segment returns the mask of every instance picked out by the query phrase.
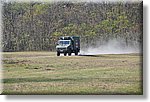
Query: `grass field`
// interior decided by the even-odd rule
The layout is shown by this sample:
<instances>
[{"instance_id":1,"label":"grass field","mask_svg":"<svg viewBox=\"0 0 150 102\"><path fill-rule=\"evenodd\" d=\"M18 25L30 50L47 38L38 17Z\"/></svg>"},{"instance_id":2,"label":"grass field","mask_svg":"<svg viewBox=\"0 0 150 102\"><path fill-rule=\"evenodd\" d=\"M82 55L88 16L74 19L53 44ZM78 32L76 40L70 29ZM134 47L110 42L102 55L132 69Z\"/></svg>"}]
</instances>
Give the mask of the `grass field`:
<instances>
[{"instance_id":1,"label":"grass field","mask_svg":"<svg viewBox=\"0 0 150 102\"><path fill-rule=\"evenodd\" d=\"M3 89L3 94L136 94L140 95L143 94L142 79L142 56L138 54L127 54L107 55L85 56L61 56L57 57L55 52L3 52L3 84L4 82Z\"/></svg>"}]
</instances>

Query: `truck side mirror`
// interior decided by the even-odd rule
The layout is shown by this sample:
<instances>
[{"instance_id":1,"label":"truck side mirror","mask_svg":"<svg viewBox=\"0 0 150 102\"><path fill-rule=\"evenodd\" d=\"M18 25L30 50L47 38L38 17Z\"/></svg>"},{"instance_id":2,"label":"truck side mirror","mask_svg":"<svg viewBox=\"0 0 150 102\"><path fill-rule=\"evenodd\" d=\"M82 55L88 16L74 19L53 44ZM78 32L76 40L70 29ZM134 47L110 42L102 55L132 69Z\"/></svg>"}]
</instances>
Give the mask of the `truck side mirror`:
<instances>
[{"instance_id":1,"label":"truck side mirror","mask_svg":"<svg viewBox=\"0 0 150 102\"><path fill-rule=\"evenodd\" d=\"M59 45L59 43L57 42L55 42L55 45Z\"/></svg>"}]
</instances>

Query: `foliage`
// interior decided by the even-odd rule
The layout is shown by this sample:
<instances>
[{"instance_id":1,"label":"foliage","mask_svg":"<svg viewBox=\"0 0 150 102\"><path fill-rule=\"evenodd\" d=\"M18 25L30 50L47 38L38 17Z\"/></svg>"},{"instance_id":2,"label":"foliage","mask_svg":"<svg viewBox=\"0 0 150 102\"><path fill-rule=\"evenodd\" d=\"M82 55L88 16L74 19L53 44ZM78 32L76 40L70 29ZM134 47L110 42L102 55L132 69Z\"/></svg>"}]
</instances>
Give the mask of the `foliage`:
<instances>
[{"instance_id":1,"label":"foliage","mask_svg":"<svg viewBox=\"0 0 150 102\"><path fill-rule=\"evenodd\" d=\"M125 39L127 44L130 44L130 41L133 40L137 42L137 43L142 42L142 28L143 24L142 19L142 3L123 3L119 2L114 4L108 2L104 3L81 3L61 2L48 4L32 2L33 3L21 3L11 2L3 4L3 23L4 27L3 32L3 39L2 46L4 51L30 51L35 50L33 51L49 50L54 51L55 49L56 40L61 36L81 36L81 47L83 45L90 46L90 43L95 44L97 39L101 42L104 42L110 39L115 38L120 38Z\"/></svg>"}]
</instances>

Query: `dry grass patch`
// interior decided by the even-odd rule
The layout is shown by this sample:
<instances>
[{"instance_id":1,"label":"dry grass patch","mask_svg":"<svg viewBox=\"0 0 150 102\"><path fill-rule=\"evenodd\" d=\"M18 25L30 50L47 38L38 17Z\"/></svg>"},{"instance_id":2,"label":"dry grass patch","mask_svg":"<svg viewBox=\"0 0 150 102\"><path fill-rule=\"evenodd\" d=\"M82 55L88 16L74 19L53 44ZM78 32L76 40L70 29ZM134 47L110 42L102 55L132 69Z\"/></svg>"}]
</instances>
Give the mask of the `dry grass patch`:
<instances>
[{"instance_id":1,"label":"dry grass patch","mask_svg":"<svg viewBox=\"0 0 150 102\"><path fill-rule=\"evenodd\" d=\"M4 85L4 89L3 94L143 94L142 81L142 55L136 54L129 54L107 55L83 56L61 56L57 57L55 52L10 52L8 53L3 53L3 65L4 79L3 77Z\"/></svg>"}]
</instances>

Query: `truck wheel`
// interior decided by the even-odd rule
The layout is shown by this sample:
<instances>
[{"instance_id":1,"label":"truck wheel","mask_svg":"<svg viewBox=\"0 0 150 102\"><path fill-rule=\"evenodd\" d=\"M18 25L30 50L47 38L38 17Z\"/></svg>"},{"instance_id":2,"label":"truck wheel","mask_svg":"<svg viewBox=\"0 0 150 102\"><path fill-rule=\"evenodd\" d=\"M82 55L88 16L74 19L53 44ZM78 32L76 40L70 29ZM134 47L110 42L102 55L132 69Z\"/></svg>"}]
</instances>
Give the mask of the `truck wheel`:
<instances>
[{"instance_id":1,"label":"truck wheel","mask_svg":"<svg viewBox=\"0 0 150 102\"><path fill-rule=\"evenodd\" d=\"M70 52L69 50L68 55L71 56L71 51Z\"/></svg>"},{"instance_id":2,"label":"truck wheel","mask_svg":"<svg viewBox=\"0 0 150 102\"><path fill-rule=\"evenodd\" d=\"M69 56L71 56L71 53L68 53Z\"/></svg>"},{"instance_id":3,"label":"truck wheel","mask_svg":"<svg viewBox=\"0 0 150 102\"><path fill-rule=\"evenodd\" d=\"M68 53L64 53L64 56L68 55L66 54Z\"/></svg>"},{"instance_id":4,"label":"truck wheel","mask_svg":"<svg viewBox=\"0 0 150 102\"><path fill-rule=\"evenodd\" d=\"M75 55L78 55L78 51L75 51Z\"/></svg>"},{"instance_id":5,"label":"truck wheel","mask_svg":"<svg viewBox=\"0 0 150 102\"><path fill-rule=\"evenodd\" d=\"M57 56L60 56L60 52L57 52Z\"/></svg>"}]
</instances>

